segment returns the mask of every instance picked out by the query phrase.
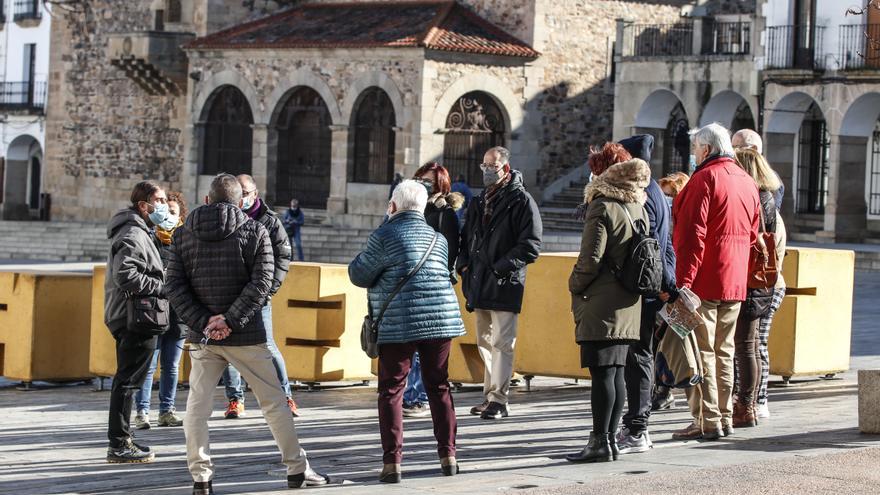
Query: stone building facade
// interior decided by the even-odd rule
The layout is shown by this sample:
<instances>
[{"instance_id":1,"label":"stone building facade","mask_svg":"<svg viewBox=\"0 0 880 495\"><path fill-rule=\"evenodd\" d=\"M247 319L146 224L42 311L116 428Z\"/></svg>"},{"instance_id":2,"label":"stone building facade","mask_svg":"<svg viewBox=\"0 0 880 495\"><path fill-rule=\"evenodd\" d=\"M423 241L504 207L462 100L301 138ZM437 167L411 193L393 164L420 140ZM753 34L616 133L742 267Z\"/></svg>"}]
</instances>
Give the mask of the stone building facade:
<instances>
[{"instance_id":1,"label":"stone building facade","mask_svg":"<svg viewBox=\"0 0 880 495\"><path fill-rule=\"evenodd\" d=\"M538 195L558 178L584 162L590 146L613 137L613 45L617 41L615 19L625 17L671 23L680 17L685 0L521 0L463 0L453 8L464 8L480 19L465 16L495 39L510 39L538 53L534 56L514 56L418 46L322 46L319 40L311 47L246 49L198 47L196 39L265 15L327 2L249 2L210 0L131 2L103 0L87 2L53 26L53 45L66 48L55 53L51 66L49 110L46 190L52 195L53 219L105 220L126 199L132 183L143 178L155 178L183 191L194 201L205 189L205 138L212 126L211 108L223 86L234 86L246 100L252 122L236 139L250 136L251 169L267 197L283 202L291 187L278 185L297 152L288 140L307 136L284 128L288 141L280 140L277 123L286 102L297 88L310 89L296 94L300 101L314 101L317 93L327 110L312 108L312 117L323 122L314 138L329 141L329 152L315 151L329 166L319 172L329 177L325 205L333 222L360 224L384 210L388 185L358 179L352 164L360 149L355 141L357 111L367 90L378 88L393 108L393 169L409 175L424 161L442 160L456 130L446 125L465 95L495 115L501 126L490 140L512 148L514 165L524 171L529 187ZM375 2L422 6L433 2ZM175 43L190 47L173 57Z\"/></svg>"}]
</instances>

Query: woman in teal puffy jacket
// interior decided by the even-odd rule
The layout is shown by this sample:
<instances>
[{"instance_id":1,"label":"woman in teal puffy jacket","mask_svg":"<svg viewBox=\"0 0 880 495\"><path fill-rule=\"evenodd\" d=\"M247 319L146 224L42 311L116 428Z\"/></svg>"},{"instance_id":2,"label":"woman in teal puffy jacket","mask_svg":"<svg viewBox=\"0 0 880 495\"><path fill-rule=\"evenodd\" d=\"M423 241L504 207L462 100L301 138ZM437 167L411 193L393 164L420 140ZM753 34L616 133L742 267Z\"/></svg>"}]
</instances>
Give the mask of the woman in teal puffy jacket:
<instances>
[{"instance_id":1,"label":"woman in teal puffy jacket","mask_svg":"<svg viewBox=\"0 0 880 495\"><path fill-rule=\"evenodd\" d=\"M400 482L401 476L403 418L402 413L403 394L413 355L417 350L421 356L422 376L428 397L443 475L455 475L458 471L455 456L456 420L453 401L448 384L448 361L452 338L465 334L457 299L450 281L447 241L426 223L423 212L428 201L425 186L408 179L398 185L389 204L389 219L370 236L366 248L349 264L349 276L354 285L367 288L371 313L375 318L398 284L418 263L437 238L423 266L406 283L388 305L378 327L379 358L379 417L384 466L379 480L385 482Z\"/></svg>"}]
</instances>

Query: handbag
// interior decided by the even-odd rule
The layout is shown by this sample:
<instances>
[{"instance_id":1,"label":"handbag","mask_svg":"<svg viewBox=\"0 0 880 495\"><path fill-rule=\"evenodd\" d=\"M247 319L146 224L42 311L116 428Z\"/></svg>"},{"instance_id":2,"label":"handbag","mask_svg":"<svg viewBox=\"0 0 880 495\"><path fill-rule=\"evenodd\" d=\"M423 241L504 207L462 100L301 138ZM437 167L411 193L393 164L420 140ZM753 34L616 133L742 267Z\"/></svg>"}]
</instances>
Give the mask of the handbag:
<instances>
[{"instance_id":1,"label":"handbag","mask_svg":"<svg viewBox=\"0 0 880 495\"><path fill-rule=\"evenodd\" d=\"M667 327L660 341L655 358L655 371L657 383L672 388L686 388L697 385L703 381L704 373L698 345L694 331L682 337L676 332Z\"/></svg>"},{"instance_id":2,"label":"handbag","mask_svg":"<svg viewBox=\"0 0 880 495\"><path fill-rule=\"evenodd\" d=\"M149 336L163 335L170 327L170 309L168 300L160 296L127 294L126 307L126 329L133 333Z\"/></svg>"},{"instance_id":3,"label":"handbag","mask_svg":"<svg viewBox=\"0 0 880 495\"><path fill-rule=\"evenodd\" d=\"M435 235L426 251L417 264L402 278L388 298L383 304L378 314L373 318L371 306L368 301L368 313L364 318L362 325L360 338L362 349L370 359L378 358L378 329L385 312L392 301L404 286L422 267L436 244L439 234L435 233Z\"/></svg>"},{"instance_id":4,"label":"handbag","mask_svg":"<svg viewBox=\"0 0 880 495\"><path fill-rule=\"evenodd\" d=\"M751 246L750 253L748 287L750 289L768 289L774 287L778 279L778 263L776 247L776 237L775 233L766 231L763 210L759 205L760 216L759 233L756 242Z\"/></svg>"}]
</instances>

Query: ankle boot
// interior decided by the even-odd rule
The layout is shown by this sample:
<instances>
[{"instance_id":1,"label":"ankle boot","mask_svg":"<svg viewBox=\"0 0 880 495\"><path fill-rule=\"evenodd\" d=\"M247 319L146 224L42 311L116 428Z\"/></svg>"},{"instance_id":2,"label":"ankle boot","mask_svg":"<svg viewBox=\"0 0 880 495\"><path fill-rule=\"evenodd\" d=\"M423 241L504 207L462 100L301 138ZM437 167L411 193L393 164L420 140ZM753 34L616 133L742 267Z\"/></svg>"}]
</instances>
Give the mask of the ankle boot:
<instances>
[{"instance_id":1,"label":"ankle boot","mask_svg":"<svg viewBox=\"0 0 880 495\"><path fill-rule=\"evenodd\" d=\"M567 461L578 463L609 462L613 460L613 456L609 442L608 434L591 432L588 445L580 452L576 454L571 454L566 456Z\"/></svg>"},{"instance_id":2,"label":"ankle boot","mask_svg":"<svg viewBox=\"0 0 880 495\"><path fill-rule=\"evenodd\" d=\"M441 469L444 476L456 476L459 472L459 467L455 457L446 457L441 459Z\"/></svg>"},{"instance_id":3,"label":"ankle boot","mask_svg":"<svg viewBox=\"0 0 880 495\"><path fill-rule=\"evenodd\" d=\"M400 483L402 479L401 466L400 464L384 464L383 469L379 477L379 481L385 483Z\"/></svg>"},{"instance_id":4,"label":"ankle boot","mask_svg":"<svg viewBox=\"0 0 880 495\"><path fill-rule=\"evenodd\" d=\"M757 420L754 407L752 404L738 402L734 404L734 408L732 421L732 425L734 428L745 427L753 427L757 425Z\"/></svg>"},{"instance_id":5,"label":"ankle boot","mask_svg":"<svg viewBox=\"0 0 880 495\"><path fill-rule=\"evenodd\" d=\"M617 442L617 432L608 433L608 439L609 445L612 455L613 460L618 460L620 452Z\"/></svg>"}]
</instances>

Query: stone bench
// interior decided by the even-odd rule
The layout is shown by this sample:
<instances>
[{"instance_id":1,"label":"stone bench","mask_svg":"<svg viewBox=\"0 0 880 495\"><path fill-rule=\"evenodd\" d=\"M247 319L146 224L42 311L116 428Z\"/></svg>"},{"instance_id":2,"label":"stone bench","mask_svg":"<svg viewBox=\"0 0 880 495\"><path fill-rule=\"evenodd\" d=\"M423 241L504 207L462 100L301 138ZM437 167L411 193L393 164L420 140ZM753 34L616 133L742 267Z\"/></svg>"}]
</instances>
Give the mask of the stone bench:
<instances>
[{"instance_id":1,"label":"stone bench","mask_svg":"<svg viewBox=\"0 0 880 495\"><path fill-rule=\"evenodd\" d=\"M875 434L880 434L880 370L858 370L858 414L859 428L862 433Z\"/></svg>"}]
</instances>

